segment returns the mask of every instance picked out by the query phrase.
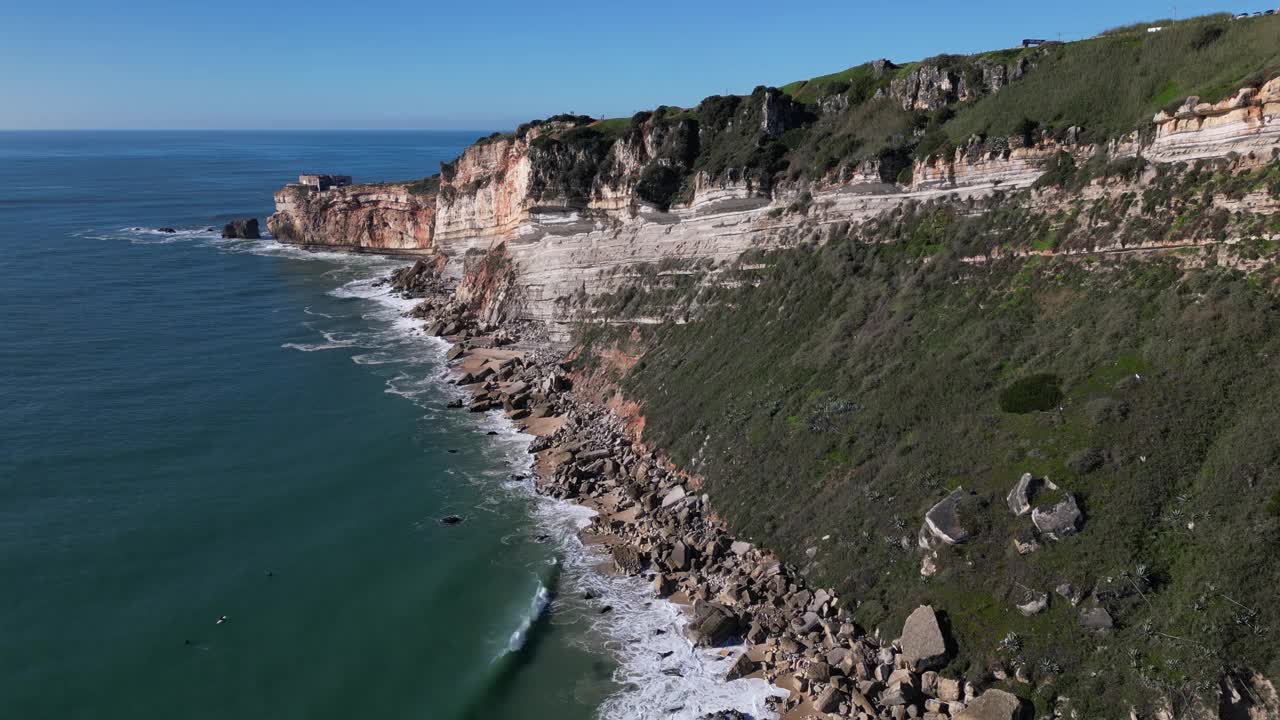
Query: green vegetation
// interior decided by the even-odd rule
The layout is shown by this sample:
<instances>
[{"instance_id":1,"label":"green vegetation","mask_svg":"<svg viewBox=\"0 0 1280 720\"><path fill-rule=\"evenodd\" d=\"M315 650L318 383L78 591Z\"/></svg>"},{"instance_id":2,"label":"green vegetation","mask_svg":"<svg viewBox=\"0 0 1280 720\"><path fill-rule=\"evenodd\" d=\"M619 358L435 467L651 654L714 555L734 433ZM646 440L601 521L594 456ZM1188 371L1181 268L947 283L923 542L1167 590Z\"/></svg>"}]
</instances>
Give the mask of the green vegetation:
<instances>
[{"instance_id":1,"label":"green vegetation","mask_svg":"<svg viewBox=\"0 0 1280 720\"><path fill-rule=\"evenodd\" d=\"M999 406L1004 412L1022 414L1038 411L1042 412L1056 409L1063 396L1060 386L1061 380L1057 376L1045 373L1040 373L1017 380L1000 393Z\"/></svg>"},{"instance_id":2,"label":"green vegetation","mask_svg":"<svg viewBox=\"0 0 1280 720\"><path fill-rule=\"evenodd\" d=\"M1256 85L1280 74L1280 18L1270 17L1233 21L1224 14L1178 22L1162 22L1163 32L1147 33L1150 23L1119 29L1095 39L1050 46L1025 78L996 93L957 110L955 118L947 126L948 136L957 143L972 135L1014 135L1018 123L1027 117L1049 131L1064 131L1073 125L1084 129L1086 139L1105 140L1141 128L1156 113L1194 94L1209 102L1220 100L1244 85Z\"/></svg>"},{"instance_id":3,"label":"green vegetation","mask_svg":"<svg viewBox=\"0 0 1280 720\"><path fill-rule=\"evenodd\" d=\"M741 182L764 194L782 180L825 179L904 183L911 182L913 162L967 148L995 154L1039 142L1046 135L1064 139L1071 128L1073 140L1099 142L1152 128L1153 113L1179 104L1192 94L1210 102L1280 75L1280 16L1236 21L1221 15L1163 24L1162 32L1147 33L1148 24L1119 28L1091 40L994 51L969 56L941 55L900 66L883 60L775 88L757 87L750 95L710 96L693 108L662 107L627 118L597 119L580 115L562 115L521 125L513 134L496 133L479 143L527 138L532 130L541 128L532 143L546 171L534 186L540 200L584 204L603 186L625 180L636 183L639 198L664 209L690 198L695 174L704 173L711 179ZM1134 178L1145 169L1142 160L1096 157L1084 168L1064 153L1052 161L1040 186L1075 190L1100 177ZM628 144L627 158L643 157L643 168L621 167L609 153L618 142ZM557 169L573 176L555 179Z\"/></svg>"},{"instance_id":4,"label":"green vegetation","mask_svg":"<svg viewBox=\"0 0 1280 720\"><path fill-rule=\"evenodd\" d=\"M437 174L407 183L406 188L409 193L417 195L429 195L434 194L439 190L441 175Z\"/></svg>"},{"instance_id":5,"label":"green vegetation","mask_svg":"<svg viewBox=\"0 0 1280 720\"><path fill-rule=\"evenodd\" d=\"M1219 252L1187 264L1178 258L959 261L1000 248L1025 248L1049 235L1067 248L1094 241L1094 223L1116 230L1119 213L1136 212L1130 222L1158 233L1172 207L1211 238L1213 209L1188 210L1207 188L1259 182L1274 170L1235 174L1207 165L1154 179L1148 216L1139 198L1103 200L1065 215L1032 213L1016 195L978 207L966 202L915 204L865 224L796 237L793 250L751 254L713 276L651 272L594 307L605 318L668 316L692 321L614 331L598 323L583 327L587 344L636 338L648 349L621 383L644 408L647 437L668 450L680 466L703 475L713 503L738 533L778 551L811 579L856 600L858 623L893 638L910 608L928 602L946 613L959 653L946 671L988 681L991 667L1022 671L1032 682L1010 688L1033 699L1041 716L1063 695L1083 717L1111 717L1117 708L1145 707L1161 698L1212 698L1221 672L1241 668L1280 675L1280 605L1271 600L1280 571L1280 439L1267 429L1280 422L1280 377L1269 360L1280 354L1280 256L1270 241L1241 243L1238 250L1272 260L1252 276L1218 263ZM1086 517L1081 532L1024 556L1013 550L1012 539L1030 534L1030 520L1010 514L1003 497L1024 471L1047 477L1076 497ZM938 575L922 579L916 538L925 510L959 485L981 499L970 543L941 549ZM1080 627L1079 609L1054 591L1064 584L1110 611L1117 628L1101 634ZM1014 609L1032 590L1053 595L1048 611L1028 618ZM1255 226L1246 214L1229 221L1233 236Z\"/></svg>"},{"instance_id":6,"label":"green vegetation","mask_svg":"<svg viewBox=\"0 0 1280 720\"><path fill-rule=\"evenodd\" d=\"M877 91L887 88L891 80L905 70L888 63L886 71L878 69L875 63L866 63L840 72L817 77L806 81L797 81L783 86L781 90L800 102L813 104L826 97L846 94L851 104L859 104L873 97ZM914 65L905 69L911 69Z\"/></svg>"}]
</instances>

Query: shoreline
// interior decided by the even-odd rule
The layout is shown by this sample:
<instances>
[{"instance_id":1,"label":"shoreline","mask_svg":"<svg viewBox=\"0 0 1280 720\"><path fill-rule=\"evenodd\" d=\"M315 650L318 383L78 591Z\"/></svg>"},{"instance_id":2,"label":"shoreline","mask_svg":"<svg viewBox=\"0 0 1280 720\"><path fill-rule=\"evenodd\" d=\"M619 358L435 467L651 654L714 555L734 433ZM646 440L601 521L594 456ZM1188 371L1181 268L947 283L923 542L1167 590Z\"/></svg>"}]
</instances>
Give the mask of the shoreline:
<instances>
[{"instance_id":1,"label":"shoreline","mask_svg":"<svg viewBox=\"0 0 1280 720\"><path fill-rule=\"evenodd\" d=\"M471 400L454 399L448 406L477 413L499 412L520 432L530 435L532 489L541 496L574 504L595 513L577 534L584 547L597 547L607 556L596 570L609 579L632 578L648 583L652 599L672 604L688 620L679 629L695 651L703 650L730 661L717 668L723 685L740 678L768 683L769 693L762 710L784 720L810 718L968 720L967 707L989 699L1012 701L1016 717L1017 697L997 689L978 696L973 686L960 679L941 678L934 670L946 660L945 642L931 608L923 607L912 614L924 618L923 643L936 646L924 652L911 627L904 628L904 639L891 641L861 631L840 598L830 590L814 589L772 553L734 538L712 511L696 480L672 471L662 455L648 447L609 408L580 398L573 392L574 380L548 343L524 341L515 325L482 326L453 295L453 288L422 262L395 271L387 281L394 293L417 303L407 316L422 321L427 334L452 344L446 356L453 381ZM727 708L701 715L713 718L755 718Z\"/></svg>"}]
</instances>

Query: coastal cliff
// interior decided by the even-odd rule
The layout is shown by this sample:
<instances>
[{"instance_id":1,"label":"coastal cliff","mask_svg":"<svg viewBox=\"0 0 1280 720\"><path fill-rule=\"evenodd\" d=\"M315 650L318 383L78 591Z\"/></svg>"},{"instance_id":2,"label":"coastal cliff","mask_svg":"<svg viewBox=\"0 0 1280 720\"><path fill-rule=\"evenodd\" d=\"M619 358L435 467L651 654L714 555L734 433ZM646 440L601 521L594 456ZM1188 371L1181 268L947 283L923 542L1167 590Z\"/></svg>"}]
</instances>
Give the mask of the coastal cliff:
<instances>
[{"instance_id":1,"label":"coastal cliff","mask_svg":"<svg viewBox=\"0 0 1280 720\"><path fill-rule=\"evenodd\" d=\"M275 194L276 213L268 219L268 230L279 240L306 246L321 247L331 246L356 251L408 254L433 254L436 210L436 182L351 185L325 190L315 190L299 184L286 186Z\"/></svg>"},{"instance_id":2,"label":"coastal cliff","mask_svg":"<svg viewBox=\"0 0 1280 720\"><path fill-rule=\"evenodd\" d=\"M551 468L544 490L610 510L598 531L613 538L618 567L629 574L650 573L660 596L678 588L701 604L697 623L729 624L755 645L766 677L797 690L782 710L840 717L946 720L1035 717L1274 718L1280 655L1273 640L1280 505L1277 466L1276 308L1280 306L1280 19L1211 17L1162 26L1126 28L1089 40L895 64L884 59L802 82L607 120L565 114L481 139L424 182L279 191L271 232L288 243L429 255L404 275L445 290L414 312L468 355L521 341L573 350L538 363L498 359L463 367L476 412L502 409L519 422L562 410L566 428L538 446ZM579 401L593 389L625 422Z\"/></svg>"},{"instance_id":3,"label":"coastal cliff","mask_svg":"<svg viewBox=\"0 0 1280 720\"><path fill-rule=\"evenodd\" d=\"M1058 127L1025 120L1014 135L982 133L956 137L952 126L996 98L1041 73L1051 73L1056 50L1035 49L969 58L951 56L900 66L883 60L781 89L760 87L747 96L710 97L691 110L665 107L627 119L601 121L567 114L480 139L436 175L418 182L347 186L318 191L294 185L278 191L269 229L280 240L311 246L437 256L447 275L460 279L474 253L500 252L507 259L512 280L500 304L489 300L487 314L562 324L576 320L569 308L618 289L648 265L723 264L747 251L792 245L815 223L857 222L893 209L951 194L977 198L1034 187L1063 156L1078 166L1140 162L1150 178L1158 166L1217 159L1250 168L1269 161L1280 139L1280 78L1241 87L1214 104L1192 96L1121 135L1104 139L1082 126Z\"/></svg>"}]
</instances>

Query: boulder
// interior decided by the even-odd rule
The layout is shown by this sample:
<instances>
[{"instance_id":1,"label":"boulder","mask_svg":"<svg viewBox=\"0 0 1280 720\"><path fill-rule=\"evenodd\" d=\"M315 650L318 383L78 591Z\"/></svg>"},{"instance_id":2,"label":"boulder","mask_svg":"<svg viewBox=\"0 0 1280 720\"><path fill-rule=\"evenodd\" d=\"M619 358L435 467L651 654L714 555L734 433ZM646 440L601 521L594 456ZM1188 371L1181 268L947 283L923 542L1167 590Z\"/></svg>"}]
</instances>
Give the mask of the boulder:
<instances>
[{"instance_id":1,"label":"boulder","mask_svg":"<svg viewBox=\"0 0 1280 720\"><path fill-rule=\"evenodd\" d=\"M730 551L735 555L740 557L746 555L751 549L751 544L743 541L734 541L730 546Z\"/></svg>"},{"instance_id":2,"label":"boulder","mask_svg":"<svg viewBox=\"0 0 1280 720\"><path fill-rule=\"evenodd\" d=\"M834 686L827 686L822 692L817 695L813 702L814 709L821 713L832 713L837 710L844 699L842 693Z\"/></svg>"},{"instance_id":3,"label":"boulder","mask_svg":"<svg viewBox=\"0 0 1280 720\"><path fill-rule=\"evenodd\" d=\"M675 571L683 571L689 569L691 552L684 542L678 540L673 546L669 555L668 564L671 569Z\"/></svg>"},{"instance_id":4,"label":"boulder","mask_svg":"<svg viewBox=\"0 0 1280 720\"><path fill-rule=\"evenodd\" d=\"M642 571L644 566L644 559L639 550L629 545L614 545L610 551L617 569L621 573L629 576L635 575Z\"/></svg>"},{"instance_id":5,"label":"boulder","mask_svg":"<svg viewBox=\"0 0 1280 720\"><path fill-rule=\"evenodd\" d=\"M1013 545L1018 554L1023 555L1028 555L1040 549L1040 545L1037 541L1034 531L1029 528L1023 528L1015 532L1013 539Z\"/></svg>"},{"instance_id":6,"label":"boulder","mask_svg":"<svg viewBox=\"0 0 1280 720\"><path fill-rule=\"evenodd\" d=\"M957 488L941 501L934 505L925 515L924 529L929 536L949 545L964 543L970 536L970 532L962 525L962 511L969 494L961 488ZM922 545L926 546L930 544L926 535L923 531L921 535Z\"/></svg>"},{"instance_id":7,"label":"boulder","mask_svg":"<svg viewBox=\"0 0 1280 720\"><path fill-rule=\"evenodd\" d=\"M1007 503L1010 510L1016 516L1020 516L1032 511L1031 502L1041 483L1030 473L1024 473L1007 496Z\"/></svg>"},{"instance_id":8,"label":"boulder","mask_svg":"<svg viewBox=\"0 0 1280 720\"><path fill-rule=\"evenodd\" d=\"M1056 539L1076 532L1083 517L1075 498L1071 493L1066 493L1062 500L1050 507L1036 507L1032 512L1032 522L1040 532Z\"/></svg>"},{"instance_id":9,"label":"boulder","mask_svg":"<svg viewBox=\"0 0 1280 720\"><path fill-rule=\"evenodd\" d=\"M739 631L739 619L733 612L719 603L707 602L697 602L694 608L694 615L687 629L689 636L699 646L716 646L733 637Z\"/></svg>"},{"instance_id":10,"label":"boulder","mask_svg":"<svg viewBox=\"0 0 1280 720\"><path fill-rule=\"evenodd\" d=\"M1016 605L1019 612L1025 616L1029 617L1038 614L1047 608L1049 600L1048 593L1031 593L1031 596L1023 603Z\"/></svg>"},{"instance_id":11,"label":"boulder","mask_svg":"<svg viewBox=\"0 0 1280 720\"><path fill-rule=\"evenodd\" d=\"M826 662L820 661L810 663L805 670L804 677L810 681L819 682L826 682L830 680L831 676L831 668Z\"/></svg>"},{"instance_id":12,"label":"boulder","mask_svg":"<svg viewBox=\"0 0 1280 720\"><path fill-rule=\"evenodd\" d=\"M952 703L959 702L964 697L962 680L944 677L939 676L937 683L937 698L945 702Z\"/></svg>"},{"instance_id":13,"label":"boulder","mask_svg":"<svg viewBox=\"0 0 1280 720\"><path fill-rule=\"evenodd\" d=\"M654 576L653 585L655 593L659 598L665 598L671 595L674 591L674 584L670 577L659 573Z\"/></svg>"},{"instance_id":14,"label":"boulder","mask_svg":"<svg viewBox=\"0 0 1280 720\"><path fill-rule=\"evenodd\" d=\"M222 238L237 239L258 239L261 237L258 220L255 218L234 219L224 226L221 233Z\"/></svg>"},{"instance_id":15,"label":"boulder","mask_svg":"<svg viewBox=\"0 0 1280 720\"><path fill-rule=\"evenodd\" d=\"M725 682L748 676L756 670L756 665L748 656L746 652L740 654L726 672L724 678Z\"/></svg>"},{"instance_id":16,"label":"boulder","mask_svg":"<svg viewBox=\"0 0 1280 720\"><path fill-rule=\"evenodd\" d=\"M661 504L662 508L668 508L683 500L686 496L686 492L683 486L676 486L663 497Z\"/></svg>"},{"instance_id":17,"label":"boulder","mask_svg":"<svg viewBox=\"0 0 1280 720\"><path fill-rule=\"evenodd\" d=\"M1026 717L1026 707L1022 700L1015 695L1006 691L997 689L989 689L969 703L965 708L955 715L955 720L1021 720Z\"/></svg>"},{"instance_id":18,"label":"boulder","mask_svg":"<svg viewBox=\"0 0 1280 720\"><path fill-rule=\"evenodd\" d=\"M901 642L903 656L911 668L917 672L937 668L946 663L947 653L946 642L934 611L930 605L919 607L909 615L904 625Z\"/></svg>"},{"instance_id":19,"label":"boulder","mask_svg":"<svg viewBox=\"0 0 1280 720\"><path fill-rule=\"evenodd\" d=\"M1112 628L1114 624L1113 620L1109 612L1104 607L1096 607L1092 608L1083 609L1080 614L1080 623L1084 628L1092 630L1104 630Z\"/></svg>"}]
</instances>

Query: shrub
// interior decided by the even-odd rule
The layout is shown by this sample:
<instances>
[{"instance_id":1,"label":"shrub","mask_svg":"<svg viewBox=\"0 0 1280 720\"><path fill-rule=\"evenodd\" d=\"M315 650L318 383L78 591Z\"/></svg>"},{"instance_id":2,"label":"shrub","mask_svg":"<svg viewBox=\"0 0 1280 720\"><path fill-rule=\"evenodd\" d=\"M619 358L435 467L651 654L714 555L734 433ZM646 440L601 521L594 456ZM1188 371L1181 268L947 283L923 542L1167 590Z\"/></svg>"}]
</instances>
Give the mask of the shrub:
<instances>
[{"instance_id":1,"label":"shrub","mask_svg":"<svg viewBox=\"0 0 1280 720\"><path fill-rule=\"evenodd\" d=\"M1099 426L1124 420L1130 411L1127 402L1110 398L1099 398L1089 402L1086 407L1086 412L1092 425Z\"/></svg>"},{"instance_id":2,"label":"shrub","mask_svg":"<svg viewBox=\"0 0 1280 720\"><path fill-rule=\"evenodd\" d=\"M1080 475L1085 475L1094 471L1101 467L1105 461L1105 455L1099 448L1086 448L1073 453L1068 460L1068 465L1072 471Z\"/></svg>"},{"instance_id":3,"label":"shrub","mask_svg":"<svg viewBox=\"0 0 1280 720\"><path fill-rule=\"evenodd\" d=\"M1020 379L1009 386L999 395L999 405L1004 412L1022 414L1038 411L1046 411L1057 407L1063 396L1060 386L1061 381L1057 376L1050 374L1036 374Z\"/></svg>"},{"instance_id":4,"label":"shrub","mask_svg":"<svg viewBox=\"0 0 1280 720\"><path fill-rule=\"evenodd\" d=\"M652 203L664 211L669 209L673 199L680 189L684 178L677 170L665 164L651 163L643 171L636 187L636 193L640 198Z\"/></svg>"}]
</instances>

